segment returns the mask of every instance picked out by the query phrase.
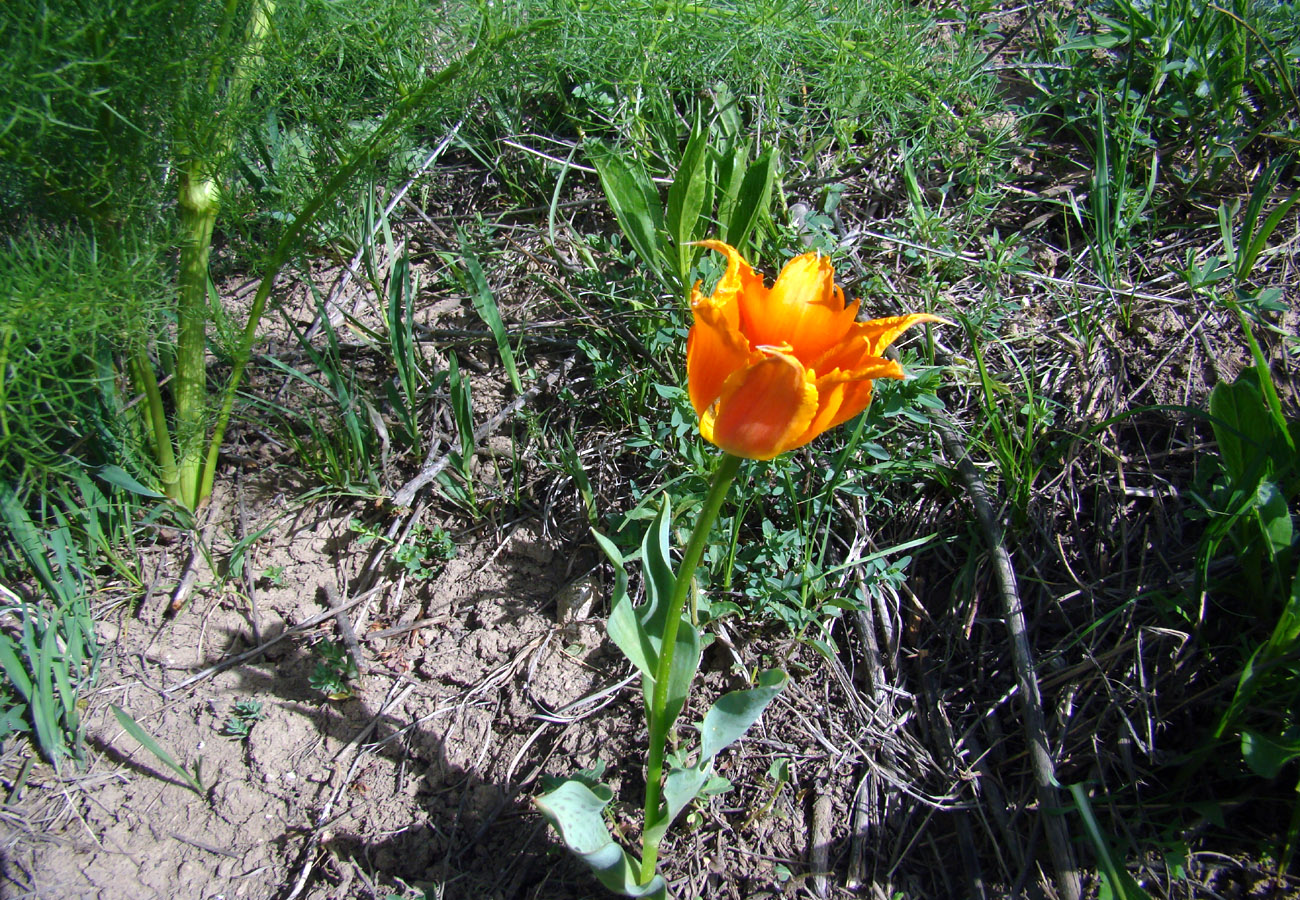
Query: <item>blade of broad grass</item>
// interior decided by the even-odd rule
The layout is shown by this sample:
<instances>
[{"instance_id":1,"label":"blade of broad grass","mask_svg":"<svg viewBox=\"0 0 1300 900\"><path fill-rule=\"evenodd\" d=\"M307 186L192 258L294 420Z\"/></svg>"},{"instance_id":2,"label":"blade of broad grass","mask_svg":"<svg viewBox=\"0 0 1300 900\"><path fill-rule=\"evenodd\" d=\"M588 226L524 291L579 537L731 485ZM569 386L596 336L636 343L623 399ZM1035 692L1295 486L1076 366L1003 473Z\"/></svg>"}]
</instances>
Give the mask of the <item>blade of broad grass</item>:
<instances>
[{"instance_id":1,"label":"blade of broad grass","mask_svg":"<svg viewBox=\"0 0 1300 900\"><path fill-rule=\"evenodd\" d=\"M29 673L18 658L18 651L23 648L23 642L21 638L16 639L7 632L0 630L0 666L23 700L31 703L34 691L34 686ZM20 604L4 612L21 612L24 608ZM27 625L24 617L24 631Z\"/></svg>"},{"instance_id":2,"label":"blade of broad grass","mask_svg":"<svg viewBox=\"0 0 1300 900\"><path fill-rule=\"evenodd\" d=\"M1268 240L1286 215L1300 198L1300 192L1293 192L1279 203L1257 228L1264 203L1272 195L1282 173L1291 163L1292 158L1288 155L1276 158L1270 162L1255 185L1243 216L1236 272L1238 282L1244 282L1249 276L1259 255L1263 252Z\"/></svg>"},{"instance_id":3,"label":"blade of broad grass","mask_svg":"<svg viewBox=\"0 0 1300 900\"><path fill-rule=\"evenodd\" d=\"M166 499L164 495L147 487L119 466L111 464L105 464L94 471L96 476L111 485L146 498L159 500Z\"/></svg>"},{"instance_id":4,"label":"blade of broad grass","mask_svg":"<svg viewBox=\"0 0 1300 900\"><path fill-rule=\"evenodd\" d=\"M290 439L303 462L326 482L348 492L367 491L366 496L377 495L380 489L379 465L382 469L382 454L376 452L376 444L382 444L382 435L376 428L363 387L357 386L355 373L344 371L337 333L326 312L324 297L311 285L327 347L319 350L293 322L286 322L313 366L324 376L324 384L276 357L266 357L267 362L293 380L328 397L337 410L332 416L307 415L260 400L260 405L273 409L287 421L296 421L305 426L310 433L318 452L299 442L297 434L291 432Z\"/></svg>"},{"instance_id":5,"label":"blade of broad grass","mask_svg":"<svg viewBox=\"0 0 1300 900\"><path fill-rule=\"evenodd\" d=\"M682 285L686 284L692 260L698 250L689 244L699 237L701 215L712 207L712 185L707 175L706 162L707 156L708 130L701 126L698 113L668 195L666 226L676 248L677 275Z\"/></svg>"},{"instance_id":6,"label":"blade of broad grass","mask_svg":"<svg viewBox=\"0 0 1300 900\"><path fill-rule=\"evenodd\" d=\"M1226 302L1238 319L1251 352L1267 408L1273 419L1277 433L1293 454L1296 450L1296 445L1287 422L1276 387L1272 378L1270 365L1254 335L1252 323L1239 304L1231 298L1225 298Z\"/></svg>"},{"instance_id":7,"label":"blade of broad grass","mask_svg":"<svg viewBox=\"0 0 1300 900\"><path fill-rule=\"evenodd\" d=\"M110 704L110 708L122 728L165 765L181 778L188 787L201 797L205 795L201 783L196 776L188 771L142 727L127 713L115 704Z\"/></svg>"},{"instance_id":8,"label":"blade of broad grass","mask_svg":"<svg viewBox=\"0 0 1300 900\"><path fill-rule=\"evenodd\" d=\"M711 154L712 179L717 195L717 210L718 220L725 232L726 226L733 219L742 183L747 170L748 155L743 144L735 144L728 142Z\"/></svg>"},{"instance_id":9,"label":"blade of broad grass","mask_svg":"<svg viewBox=\"0 0 1300 900\"><path fill-rule=\"evenodd\" d=\"M35 661L36 689L40 707L50 719L51 728L58 728L62 719L64 736L76 738L75 697L67 671L68 659L60 650L59 629L63 615L61 610L57 610L46 624L40 645L39 655ZM65 715L70 709L73 717L70 721Z\"/></svg>"},{"instance_id":10,"label":"blade of broad grass","mask_svg":"<svg viewBox=\"0 0 1300 900\"><path fill-rule=\"evenodd\" d=\"M56 663L54 656L57 650L55 639L55 620L46 621L43 625L43 633L38 637L31 625L32 619L28 618L24 625L24 641L33 676L33 692L32 712L39 732L43 732L47 754L58 770L65 747L59 723L54 693L53 667Z\"/></svg>"},{"instance_id":11,"label":"blade of broad grass","mask_svg":"<svg viewBox=\"0 0 1300 900\"><path fill-rule=\"evenodd\" d=\"M380 480L369 457L376 436L369 416L363 417L362 412L365 403L364 388L358 388L353 372L344 372L341 348L336 329L330 319L325 300L315 286L311 285L312 292L317 302L317 313L327 340L326 353L319 353L304 336L295 331L301 346L324 375L329 385L329 390L337 403L347 438L345 445L351 452L351 458L363 466L363 474L371 488L378 492Z\"/></svg>"},{"instance_id":12,"label":"blade of broad grass","mask_svg":"<svg viewBox=\"0 0 1300 900\"><path fill-rule=\"evenodd\" d=\"M746 168L737 193L734 207L724 224L727 236L726 241L733 247L742 248L752 235L759 221L767 215L778 161L774 148L767 147L755 161Z\"/></svg>"},{"instance_id":13,"label":"blade of broad grass","mask_svg":"<svg viewBox=\"0 0 1300 900\"><path fill-rule=\"evenodd\" d=\"M0 516L17 546L28 568L46 590L54 597L64 599L62 581L55 577L44 551L40 534L26 511L9 485L0 482Z\"/></svg>"},{"instance_id":14,"label":"blade of broad grass","mask_svg":"<svg viewBox=\"0 0 1300 900\"><path fill-rule=\"evenodd\" d=\"M40 695L38 683L32 679L32 674L37 671L38 654L34 652L35 639L31 623L31 611L25 603L14 609L22 615L22 624L19 636L15 639L5 632L0 632L0 666L27 705L28 716L34 728L38 745L46 757L58 770L63 751L63 743L57 719L51 715L52 711ZM19 654L28 661L28 665L23 664Z\"/></svg>"},{"instance_id":15,"label":"blade of broad grass","mask_svg":"<svg viewBox=\"0 0 1300 900\"><path fill-rule=\"evenodd\" d=\"M461 469L468 482L470 471L470 463L474 450L474 433L471 392L469 383L462 375L455 352L449 352L448 357L448 384L454 418L459 435L461 454Z\"/></svg>"},{"instance_id":16,"label":"blade of broad grass","mask_svg":"<svg viewBox=\"0 0 1300 900\"><path fill-rule=\"evenodd\" d=\"M8 635L0 644L0 664L26 702L40 748L58 771L65 756L80 761L81 733L77 702L84 662L91 662L85 676L93 678L98 668L98 652L82 579L83 565L65 515L55 509L56 527L44 532L37 528L9 486L0 484L0 517L16 542L27 568L51 597L53 608L20 600L12 609L22 618L17 640Z\"/></svg>"},{"instance_id":17,"label":"blade of broad grass","mask_svg":"<svg viewBox=\"0 0 1300 900\"><path fill-rule=\"evenodd\" d=\"M506 330L503 324L495 297L488 283L482 267L473 251L463 230L458 229L462 263L469 282L469 292L475 309L493 335L498 351L511 383L517 393L524 393L517 368L515 356Z\"/></svg>"},{"instance_id":18,"label":"blade of broad grass","mask_svg":"<svg viewBox=\"0 0 1300 900\"><path fill-rule=\"evenodd\" d=\"M599 140L593 139L585 143L588 155L597 170L603 189L622 231L640 258L660 281L665 281L665 258L662 235L665 231L662 206L657 189L640 163L629 163L617 152Z\"/></svg>"},{"instance_id":19,"label":"blade of broad grass","mask_svg":"<svg viewBox=\"0 0 1300 900\"><path fill-rule=\"evenodd\" d=\"M385 382L385 391L401 429L403 442L417 454L421 452L422 440L418 417L423 379L419 364L423 359L417 351L414 333L414 300L419 288L419 283L411 269L408 248L404 245L400 254L394 254L394 263L389 275L387 318L387 342L397 374L396 379ZM380 430L383 421L375 415L376 431Z\"/></svg>"},{"instance_id":20,"label":"blade of broad grass","mask_svg":"<svg viewBox=\"0 0 1300 900\"><path fill-rule=\"evenodd\" d=\"M1150 900L1150 896L1137 884L1124 867L1121 861L1116 858L1093 813L1084 785L1074 784L1068 787L1085 825L1085 829L1097 855L1100 866L1108 882L1116 900Z\"/></svg>"},{"instance_id":21,"label":"blade of broad grass","mask_svg":"<svg viewBox=\"0 0 1300 900\"><path fill-rule=\"evenodd\" d=\"M414 343L413 296L416 288L407 253L404 249L395 262L389 278L388 291L388 337L394 365L407 403L413 405L418 395L419 382Z\"/></svg>"}]
</instances>

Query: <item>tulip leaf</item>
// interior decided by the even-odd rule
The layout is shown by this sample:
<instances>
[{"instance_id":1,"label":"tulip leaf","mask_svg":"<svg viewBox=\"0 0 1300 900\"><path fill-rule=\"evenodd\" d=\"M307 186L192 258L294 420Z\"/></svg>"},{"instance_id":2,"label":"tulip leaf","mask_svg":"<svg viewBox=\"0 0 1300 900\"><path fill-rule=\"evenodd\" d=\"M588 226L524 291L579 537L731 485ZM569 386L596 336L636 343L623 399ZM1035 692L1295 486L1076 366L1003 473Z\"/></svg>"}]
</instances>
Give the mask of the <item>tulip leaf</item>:
<instances>
[{"instance_id":1,"label":"tulip leaf","mask_svg":"<svg viewBox=\"0 0 1300 900\"><path fill-rule=\"evenodd\" d=\"M1241 751L1244 760L1253 772L1263 778L1270 779L1276 777L1281 768L1291 761L1300 757L1300 740L1281 738L1274 738L1256 731L1247 729L1242 731L1241 742Z\"/></svg>"},{"instance_id":2,"label":"tulip leaf","mask_svg":"<svg viewBox=\"0 0 1300 900\"><path fill-rule=\"evenodd\" d=\"M647 823L643 839L648 843L657 845L666 834L668 829L677 816L705 787L711 779L711 764L705 764L703 768L693 766L687 767L672 767L665 779L663 789L663 802L658 819L652 824Z\"/></svg>"},{"instance_id":3,"label":"tulip leaf","mask_svg":"<svg viewBox=\"0 0 1300 900\"><path fill-rule=\"evenodd\" d=\"M1260 519L1260 528L1269 546L1270 553L1276 555L1291 546L1294 533L1292 519L1286 497L1273 481L1263 480L1257 486L1255 505Z\"/></svg>"},{"instance_id":4,"label":"tulip leaf","mask_svg":"<svg viewBox=\"0 0 1300 900\"><path fill-rule=\"evenodd\" d=\"M1290 594L1266 647L1271 655L1277 656L1286 653L1300 637L1300 564L1292 577Z\"/></svg>"},{"instance_id":5,"label":"tulip leaf","mask_svg":"<svg viewBox=\"0 0 1300 900\"><path fill-rule=\"evenodd\" d=\"M676 720L682 709L699 666L702 650L699 632L690 621L683 619L680 623L675 642L675 649L670 668L663 721L665 733ZM648 702L652 686L650 680L644 678L643 682Z\"/></svg>"},{"instance_id":6,"label":"tulip leaf","mask_svg":"<svg viewBox=\"0 0 1300 900\"><path fill-rule=\"evenodd\" d=\"M682 768L673 768L665 779L664 796L666 807L666 816L662 824L666 829L685 806L691 802L706 786L712 778L712 764L709 760L702 766L694 766Z\"/></svg>"},{"instance_id":7,"label":"tulip leaf","mask_svg":"<svg viewBox=\"0 0 1300 900\"><path fill-rule=\"evenodd\" d=\"M653 683L658 654L638 620L630 598L625 591L620 595L616 595L613 601L607 625L607 632L610 638L633 664L645 679Z\"/></svg>"},{"instance_id":8,"label":"tulip leaf","mask_svg":"<svg viewBox=\"0 0 1300 900\"><path fill-rule=\"evenodd\" d=\"M1233 383L1216 385L1209 398L1209 410L1224 469L1233 487L1245 491L1252 491L1264 475L1267 458L1267 446L1273 430L1272 420L1265 408L1263 396L1253 377L1253 370L1247 369Z\"/></svg>"},{"instance_id":9,"label":"tulip leaf","mask_svg":"<svg viewBox=\"0 0 1300 900\"><path fill-rule=\"evenodd\" d=\"M621 553L613 542L602 534L592 529L592 536L610 560L617 572L622 574L622 586L626 587L626 576L624 568L625 560Z\"/></svg>"},{"instance_id":10,"label":"tulip leaf","mask_svg":"<svg viewBox=\"0 0 1300 900\"><path fill-rule=\"evenodd\" d=\"M639 617L645 630L657 644L665 630L667 609L677 581L670 560L669 526L671 518L671 506L669 498L665 495L662 505L643 538L642 555L645 577L646 601L640 610Z\"/></svg>"},{"instance_id":11,"label":"tulip leaf","mask_svg":"<svg viewBox=\"0 0 1300 900\"><path fill-rule=\"evenodd\" d=\"M775 177L778 156L770 146L747 168L737 194L735 207L728 218L723 220L726 230L726 242L737 248L743 247L752 234L760 218L766 214L770 205L772 187Z\"/></svg>"},{"instance_id":12,"label":"tulip leaf","mask_svg":"<svg viewBox=\"0 0 1300 900\"><path fill-rule=\"evenodd\" d=\"M731 692L720 698L708 712L700 726L702 740L699 758L693 766L673 766L665 779L663 791L664 804L659 819L646 830L648 840L660 839L682 809L703 791L712 787L711 793L719 792L728 786L724 779L716 779L713 773L713 762L717 754L740 738L758 719L769 703L788 684L788 676L780 670L770 670L761 674L757 688Z\"/></svg>"},{"instance_id":13,"label":"tulip leaf","mask_svg":"<svg viewBox=\"0 0 1300 900\"><path fill-rule=\"evenodd\" d=\"M763 672L758 678L758 687L728 693L719 698L705 716L701 726L701 763L711 762L715 755L740 738L759 718L768 704L788 684L788 677L784 671L774 669Z\"/></svg>"},{"instance_id":14,"label":"tulip leaf","mask_svg":"<svg viewBox=\"0 0 1300 900\"><path fill-rule=\"evenodd\" d=\"M622 231L644 263L662 282L665 261L662 236L664 229L662 204L656 187L640 163L628 163L622 156L599 140L590 139L585 144L588 155L597 171L604 191Z\"/></svg>"},{"instance_id":15,"label":"tulip leaf","mask_svg":"<svg viewBox=\"0 0 1300 900\"><path fill-rule=\"evenodd\" d=\"M603 810L613 796L607 787L599 784L597 792L577 780L568 780L534 800L540 811L554 827L568 848L585 862L605 887L627 897L667 900L667 886L661 876L655 875L645 885L638 882L639 866L630 854L613 841L603 818Z\"/></svg>"},{"instance_id":16,"label":"tulip leaf","mask_svg":"<svg viewBox=\"0 0 1300 900\"><path fill-rule=\"evenodd\" d=\"M652 679L658 657L657 650L650 640L633 606L627 591L628 579L624 559L615 545L603 535L593 530L592 534L613 565L616 575L607 632L612 640L645 678Z\"/></svg>"}]
</instances>

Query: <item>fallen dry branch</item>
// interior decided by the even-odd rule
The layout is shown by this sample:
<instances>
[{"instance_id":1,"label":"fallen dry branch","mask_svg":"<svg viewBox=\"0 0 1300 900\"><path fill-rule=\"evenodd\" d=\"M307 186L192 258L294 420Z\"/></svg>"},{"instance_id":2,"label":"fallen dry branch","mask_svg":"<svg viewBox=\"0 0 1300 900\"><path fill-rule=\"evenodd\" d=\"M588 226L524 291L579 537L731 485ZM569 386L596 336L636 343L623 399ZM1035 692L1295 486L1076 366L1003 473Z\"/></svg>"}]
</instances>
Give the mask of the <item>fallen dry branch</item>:
<instances>
[{"instance_id":1,"label":"fallen dry branch","mask_svg":"<svg viewBox=\"0 0 1300 900\"><path fill-rule=\"evenodd\" d=\"M171 694L189 687L224 670L256 658L281 641L293 635L303 632L356 606L370 597L374 591L366 591L341 604L289 628L249 650L228 658L205 669L172 687L163 689L162 694Z\"/></svg>"},{"instance_id":2,"label":"fallen dry branch","mask_svg":"<svg viewBox=\"0 0 1300 900\"><path fill-rule=\"evenodd\" d=\"M1003 603L1003 613L1011 638L1013 661L1023 703L1024 724L1042 817L1060 893L1065 900L1078 900L1081 895L1081 882L1065 819L1052 812L1063 808L1055 776L1055 767L1049 749L1041 697L1015 572L1003 541L1003 530L994 513L987 490L953 424L944 416L936 414L934 418L945 452L955 467L973 506L980 529L993 561L999 595Z\"/></svg>"},{"instance_id":3,"label":"fallen dry branch","mask_svg":"<svg viewBox=\"0 0 1300 900\"><path fill-rule=\"evenodd\" d=\"M576 361L576 354L567 358L557 370L531 385L522 393L500 409L494 416L474 430L473 441L476 446L494 433L508 420L526 405L542 393L551 390L566 377ZM393 503L399 507L409 507L419 491L433 482L436 478L450 463L452 458L450 451L437 460L428 463L393 495Z\"/></svg>"}]
</instances>

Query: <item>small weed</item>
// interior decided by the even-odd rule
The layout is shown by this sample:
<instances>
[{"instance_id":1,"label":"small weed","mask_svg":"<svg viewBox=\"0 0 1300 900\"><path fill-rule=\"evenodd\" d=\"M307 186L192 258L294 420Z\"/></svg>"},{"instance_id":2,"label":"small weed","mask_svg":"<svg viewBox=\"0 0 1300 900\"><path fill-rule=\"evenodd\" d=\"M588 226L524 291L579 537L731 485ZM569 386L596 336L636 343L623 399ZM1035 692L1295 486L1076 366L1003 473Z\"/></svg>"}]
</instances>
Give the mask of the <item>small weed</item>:
<instances>
[{"instance_id":1,"label":"small weed","mask_svg":"<svg viewBox=\"0 0 1300 900\"><path fill-rule=\"evenodd\" d=\"M439 525L427 526L423 524L416 524L402 542L394 541L380 531L354 519L349 522L349 530L359 535L358 542L363 544L376 539L393 547L392 556L413 578L424 579L435 577L441 571L445 563L456 557L457 548L449 533Z\"/></svg>"},{"instance_id":2,"label":"small weed","mask_svg":"<svg viewBox=\"0 0 1300 900\"><path fill-rule=\"evenodd\" d=\"M221 733L225 736L244 740L248 738L254 725L266 717L262 702L253 700L235 701L232 706L230 716L222 726Z\"/></svg>"},{"instance_id":3,"label":"small weed","mask_svg":"<svg viewBox=\"0 0 1300 900\"><path fill-rule=\"evenodd\" d=\"M333 642L325 641L315 645L314 652L319 659L308 680L312 688L324 694L331 700L341 700L351 698L356 693L352 683L359 675L356 663L343 645Z\"/></svg>"},{"instance_id":4,"label":"small weed","mask_svg":"<svg viewBox=\"0 0 1300 900\"><path fill-rule=\"evenodd\" d=\"M285 573L286 567L282 565L274 565L264 568L259 579L269 587L276 588L282 587L285 583Z\"/></svg>"},{"instance_id":5,"label":"small weed","mask_svg":"<svg viewBox=\"0 0 1300 900\"><path fill-rule=\"evenodd\" d=\"M433 577L443 568L443 564L456 556L457 548L450 536L441 526L431 526L418 525L411 531L407 541L394 549L393 556L394 560L405 567L412 576L421 579Z\"/></svg>"}]
</instances>

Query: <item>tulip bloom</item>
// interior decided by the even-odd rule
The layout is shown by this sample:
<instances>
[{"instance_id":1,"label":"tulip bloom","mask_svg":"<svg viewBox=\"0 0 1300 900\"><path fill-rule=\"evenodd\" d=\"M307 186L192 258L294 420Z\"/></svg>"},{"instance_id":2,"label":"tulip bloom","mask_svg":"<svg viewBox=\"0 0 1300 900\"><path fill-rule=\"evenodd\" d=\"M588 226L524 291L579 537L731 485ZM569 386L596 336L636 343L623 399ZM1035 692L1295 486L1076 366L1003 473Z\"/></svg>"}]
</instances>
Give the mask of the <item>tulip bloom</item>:
<instances>
[{"instance_id":1,"label":"tulip bloom","mask_svg":"<svg viewBox=\"0 0 1300 900\"><path fill-rule=\"evenodd\" d=\"M894 340L914 324L946 321L930 314L914 314L857 322L858 302L847 305L828 259L812 252L788 261L770 290L734 248L720 241L704 241L700 244L727 256L727 269L711 295L705 297L696 283L691 298L694 321L687 344L687 372L690 397L704 438L734 456L766 460L806 444L822 433L858 415L870 404L874 378L905 378L901 365L881 356Z\"/></svg>"}]
</instances>

